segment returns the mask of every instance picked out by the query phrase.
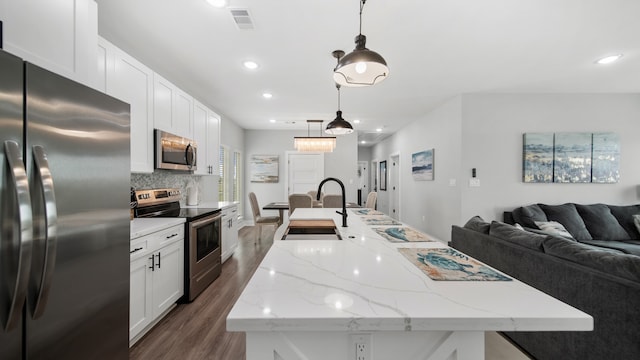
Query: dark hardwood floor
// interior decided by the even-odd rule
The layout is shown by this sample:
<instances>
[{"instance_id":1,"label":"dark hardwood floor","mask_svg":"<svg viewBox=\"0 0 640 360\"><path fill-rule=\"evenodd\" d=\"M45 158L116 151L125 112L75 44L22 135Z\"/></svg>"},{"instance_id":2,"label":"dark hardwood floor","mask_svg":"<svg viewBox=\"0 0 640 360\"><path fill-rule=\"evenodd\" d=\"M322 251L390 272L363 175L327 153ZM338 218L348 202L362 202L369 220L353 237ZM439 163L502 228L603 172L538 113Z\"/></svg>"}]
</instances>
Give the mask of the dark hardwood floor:
<instances>
[{"instance_id":1,"label":"dark hardwood floor","mask_svg":"<svg viewBox=\"0 0 640 360\"><path fill-rule=\"evenodd\" d=\"M180 304L130 349L129 356L131 360L165 359L214 360L245 360L245 333L226 332L226 318L233 305L273 242L274 227L264 227L262 240L258 240L258 231L252 227L245 227L239 230L239 245L233 256L224 263L220 277L190 304Z\"/></svg>"}]
</instances>

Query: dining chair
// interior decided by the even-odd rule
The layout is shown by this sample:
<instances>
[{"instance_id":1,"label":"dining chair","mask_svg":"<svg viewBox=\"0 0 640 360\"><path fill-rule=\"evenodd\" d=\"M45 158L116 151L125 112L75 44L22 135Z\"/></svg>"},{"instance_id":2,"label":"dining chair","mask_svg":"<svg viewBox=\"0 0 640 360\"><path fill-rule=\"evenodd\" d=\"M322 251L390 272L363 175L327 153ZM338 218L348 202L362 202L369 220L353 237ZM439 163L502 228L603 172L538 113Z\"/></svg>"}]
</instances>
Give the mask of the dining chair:
<instances>
[{"instance_id":1,"label":"dining chair","mask_svg":"<svg viewBox=\"0 0 640 360\"><path fill-rule=\"evenodd\" d=\"M322 206L324 208L342 208L342 195L334 194L328 194L323 197Z\"/></svg>"},{"instance_id":2,"label":"dining chair","mask_svg":"<svg viewBox=\"0 0 640 360\"><path fill-rule=\"evenodd\" d=\"M311 208L313 203L313 198L308 194L290 194L288 200L289 198L289 215L291 215L296 208Z\"/></svg>"},{"instance_id":3,"label":"dining chair","mask_svg":"<svg viewBox=\"0 0 640 360\"><path fill-rule=\"evenodd\" d=\"M280 216L262 216L261 214L259 205L256 196L254 192L250 192L248 196L249 196L250 202L252 210L255 226L257 226L259 231L258 240L261 240L263 225L276 225L276 229L281 223Z\"/></svg>"},{"instance_id":4,"label":"dining chair","mask_svg":"<svg viewBox=\"0 0 640 360\"><path fill-rule=\"evenodd\" d=\"M312 190L307 192L312 198L312 207L318 207L318 208L322 207L322 200L324 196L324 194L322 191L320 194L320 200L316 200L317 198L317 192L316 190Z\"/></svg>"},{"instance_id":5,"label":"dining chair","mask_svg":"<svg viewBox=\"0 0 640 360\"><path fill-rule=\"evenodd\" d=\"M372 191L368 193L365 206L367 208L373 209L375 210L377 199L377 192Z\"/></svg>"}]
</instances>

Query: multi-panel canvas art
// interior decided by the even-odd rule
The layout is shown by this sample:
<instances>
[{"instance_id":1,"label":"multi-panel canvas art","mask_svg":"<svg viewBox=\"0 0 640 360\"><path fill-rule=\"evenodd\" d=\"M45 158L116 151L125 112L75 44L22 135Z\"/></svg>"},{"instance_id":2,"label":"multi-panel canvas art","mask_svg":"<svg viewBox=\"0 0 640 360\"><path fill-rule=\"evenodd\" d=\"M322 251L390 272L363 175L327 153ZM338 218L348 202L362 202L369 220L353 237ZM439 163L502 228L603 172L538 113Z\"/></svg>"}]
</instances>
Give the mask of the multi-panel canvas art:
<instances>
[{"instance_id":1,"label":"multi-panel canvas art","mask_svg":"<svg viewBox=\"0 0 640 360\"><path fill-rule=\"evenodd\" d=\"M526 133L523 138L523 182L528 183L617 183L619 179L619 161L620 155L619 136L614 133Z\"/></svg>"}]
</instances>

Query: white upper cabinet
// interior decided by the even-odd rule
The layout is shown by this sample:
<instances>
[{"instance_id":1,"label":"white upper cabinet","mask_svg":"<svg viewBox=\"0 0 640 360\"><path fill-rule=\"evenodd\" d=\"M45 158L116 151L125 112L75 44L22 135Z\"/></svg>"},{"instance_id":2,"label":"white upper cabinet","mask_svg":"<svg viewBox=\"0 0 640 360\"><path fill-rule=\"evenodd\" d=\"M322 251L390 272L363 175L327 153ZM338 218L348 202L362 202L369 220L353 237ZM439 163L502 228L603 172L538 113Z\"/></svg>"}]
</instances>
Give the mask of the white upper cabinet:
<instances>
[{"instance_id":1,"label":"white upper cabinet","mask_svg":"<svg viewBox=\"0 0 640 360\"><path fill-rule=\"evenodd\" d=\"M219 135L219 116L202 104L194 100L193 112L194 138L198 146L198 169L194 174L203 175L218 175Z\"/></svg>"},{"instance_id":2,"label":"white upper cabinet","mask_svg":"<svg viewBox=\"0 0 640 360\"><path fill-rule=\"evenodd\" d=\"M105 63L104 78L106 93L130 104L131 122L131 172L150 173L154 171L153 156L154 145L153 132L153 72L147 67L105 40L99 38L98 54L103 54L98 59L98 67ZM98 73L102 73L102 69Z\"/></svg>"},{"instance_id":3,"label":"white upper cabinet","mask_svg":"<svg viewBox=\"0 0 640 360\"><path fill-rule=\"evenodd\" d=\"M97 87L96 46L98 39L98 20L97 5L94 0L0 0L0 21L3 21L4 50L44 68L92 87Z\"/></svg>"},{"instance_id":4,"label":"white upper cabinet","mask_svg":"<svg viewBox=\"0 0 640 360\"><path fill-rule=\"evenodd\" d=\"M154 85L153 89L154 99L154 127L173 134L189 138L193 138L193 98L189 95L156 73L154 73Z\"/></svg>"}]
</instances>

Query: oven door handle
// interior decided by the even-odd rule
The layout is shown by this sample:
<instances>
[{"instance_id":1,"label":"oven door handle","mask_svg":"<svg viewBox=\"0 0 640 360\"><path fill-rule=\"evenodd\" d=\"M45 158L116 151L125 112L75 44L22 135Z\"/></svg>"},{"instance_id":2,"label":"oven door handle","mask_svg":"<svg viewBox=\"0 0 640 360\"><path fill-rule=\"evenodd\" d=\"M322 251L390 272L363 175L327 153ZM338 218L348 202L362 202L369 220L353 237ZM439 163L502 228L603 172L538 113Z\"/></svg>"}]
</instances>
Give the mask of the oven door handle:
<instances>
[{"instance_id":1,"label":"oven door handle","mask_svg":"<svg viewBox=\"0 0 640 360\"><path fill-rule=\"evenodd\" d=\"M193 221L188 224L192 228L197 228L219 220L222 218L222 214L218 212L218 214L212 216L208 216L204 218Z\"/></svg>"}]
</instances>

